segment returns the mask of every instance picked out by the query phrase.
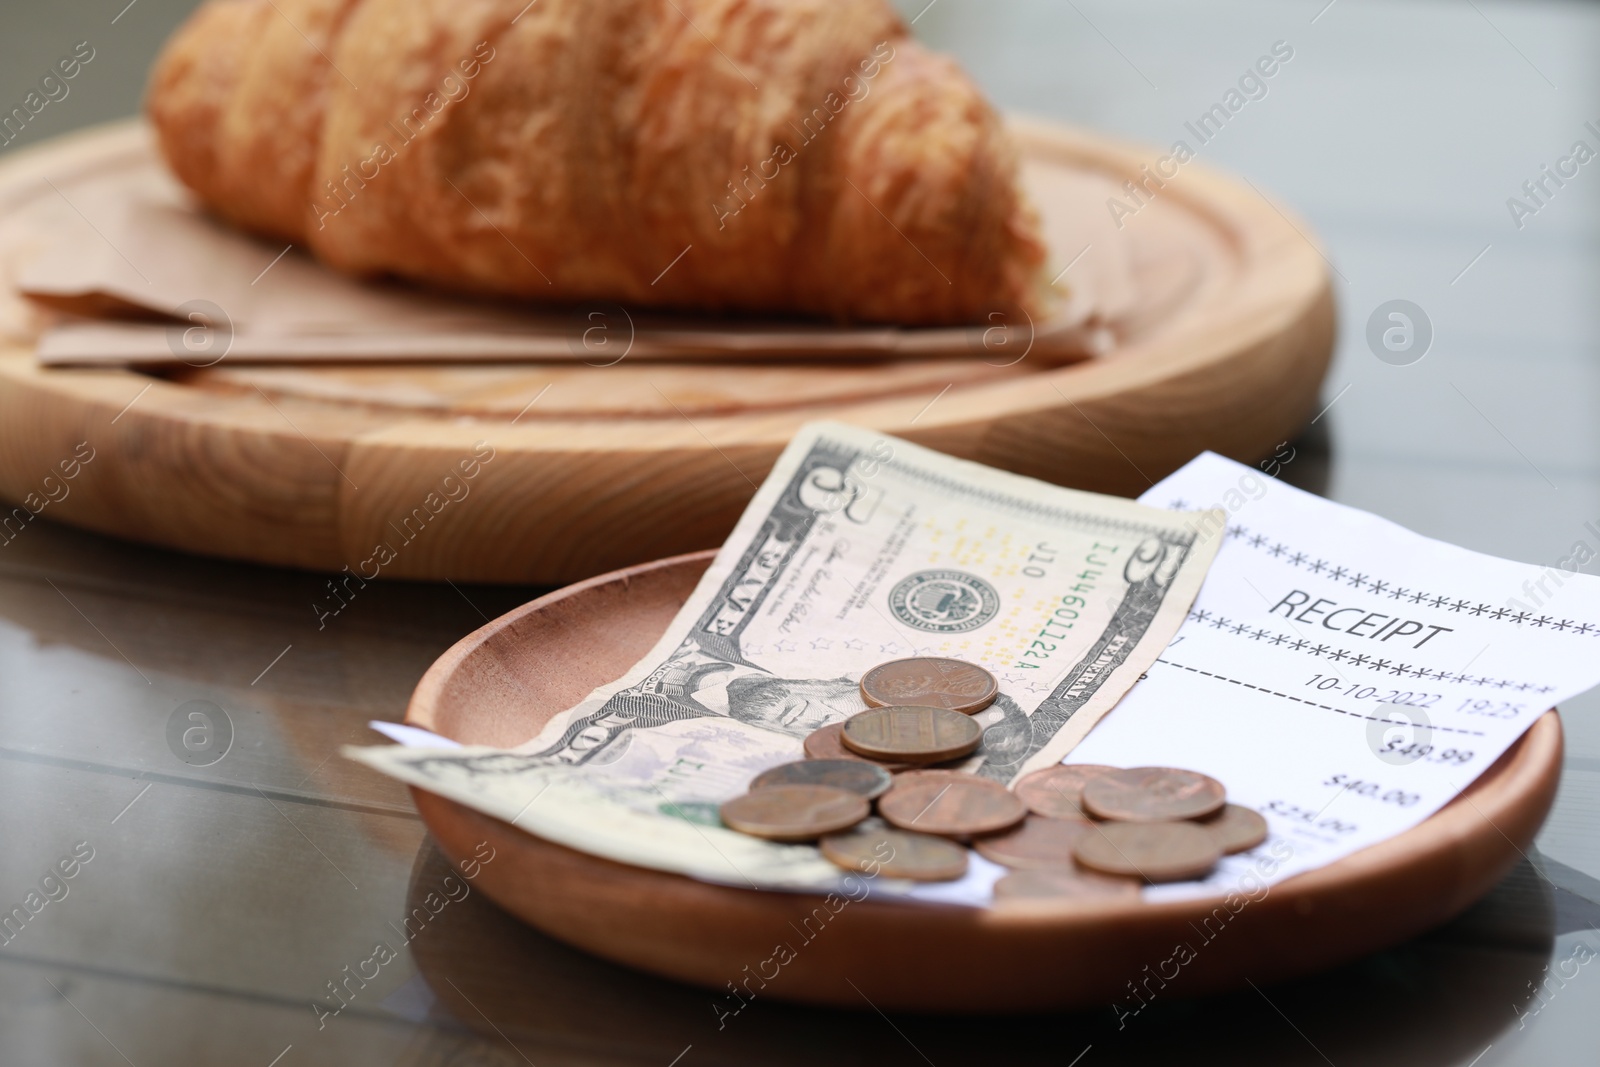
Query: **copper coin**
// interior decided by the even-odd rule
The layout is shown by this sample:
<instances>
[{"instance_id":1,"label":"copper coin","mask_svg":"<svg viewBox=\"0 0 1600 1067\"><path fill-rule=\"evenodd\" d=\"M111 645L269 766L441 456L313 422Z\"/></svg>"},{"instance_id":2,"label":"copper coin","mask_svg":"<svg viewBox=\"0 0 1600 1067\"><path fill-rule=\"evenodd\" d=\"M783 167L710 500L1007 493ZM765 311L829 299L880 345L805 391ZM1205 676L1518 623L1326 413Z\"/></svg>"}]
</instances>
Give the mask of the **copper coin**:
<instances>
[{"instance_id":1,"label":"copper coin","mask_svg":"<svg viewBox=\"0 0 1600 1067\"><path fill-rule=\"evenodd\" d=\"M937 707L970 714L988 707L999 694L998 682L992 674L981 667L957 659L933 657L915 657L886 662L866 671L860 682L861 695L869 706L910 705Z\"/></svg>"},{"instance_id":2,"label":"copper coin","mask_svg":"<svg viewBox=\"0 0 1600 1067\"><path fill-rule=\"evenodd\" d=\"M1087 820L1072 821L1029 814L1021 824L1005 832L974 841L973 847L986 858L1001 865L1016 869L1070 869L1074 867L1073 848L1079 836L1091 826Z\"/></svg>"},{"instance_id":3,"label":"copper coin","mask_svg":"<svg viewBox=\"0 0 1600 1067\"><path fill-rule=\"evenodd\" d=\"M803 747L807 759L820 760L852 760L879 766L892 773L911 768L916 764L898 761L871 760L845 747L842 742L843 723L839 722L820 728L804 738Z\"/></svg>"},{"instance_id":4,"label":"copper coin","mask_svg":"<svg viewBox=\"0 0 1600 1067\"><path fill-rule=\"evenodd\" d=\"M1167 821L1202 818L1221 810L1227 795L1221 783L1211 777L1192 771L1158 767L1143 767L1111 772L1092 779L1084 787L1081 803L1085 812L1101 818L1132 822Z\"/></svg>"},{"instance_id":5,"label":"copper coin","mask_svg":"<svg viewBox=\"0 0 1600 1067\"><path fill-rule=\"evenodd\" d=\"M1117 770L1110 766L1089 764L1067 764L1047 768L1031 773L1017 782L1013 789L1033 813L1048 817L1066 819L1081 819L1086 817L1081 808L1082 790L1089 780Z\"/></svg>"},{"instance_id":6,"label":"copper coin","mask_svg":"<svg viewBox=\"0 0 1600 1067\"><path fill-rule=\"evenodd\" d=\"M872 800L888 790L893 780L889 772L881 767L861 760L818 760L797 761L772 767L754 778L747 787L750 792L782 785L820 785L843 789Z\"/></svg>"},{"instance_id":7,"label":"copper coin","mask_svg":"<svg viewBox=\"0 0 1600 1067\"><path fill-rule=\"evenodd\" d=\"M966 837L996 832L1014 825L1024 818L1027 810L1014 794L988 780L957 781L925 780L908 782L897 779L895 785L878 801L880 814L890 824L903 829L949 836Z\"/></svg>"},{"instance_id":8,"label":"copper coin","mask_svg":"<svg viewBox=\"0 0 1600 1067\"><path fill-rule=\"evenodd\" d=\"M921 706L894 706L877 708L856 714L845 721L841 739L846 747L862 755L877 759L903 761L922 764L946 761L975 751L982 739L982 727L967 715L947 709Z\"/></svg>"},{"instance_id":9,"label":"copper coin","mask_svg":"<svg viewBox=\"0 0 1600 1067\"><path fill-rule=\"evenodd\" d=\"M1265 841L1268 835L1268 825L1264 817L1250 808L1230 803L1213 816L1198 823L1215 835L1224 854L1232 854L1250 850Z\"/></svg>"},{"instance_id":10,"label":"copper coin","mask_svg":"<svg viewBox=\"0 0 1600 1067\"><path fill-rule=\"evenodd\" d=\"M1093 823L1079 838L1074 846L1074 855L1078 862L1101 873L1142 878L1151 882L1184 881L1204 876L1223 855L1217 838L1199 824L1192 822Z\"/></svg>"},{"instance_id":11,"label":"copper coin","mask_svg":"<svg viewBox=\"0 0 1600 1067\"><path fill-rule=\"evenodd\" d=\"M1137 898L1140 884L1137 880L1107 876L1085 870L1018 870L998 880L992 889L996 900L1049 899L1081 899L1126 897Z\"/></svg>"},{"instance_id":12,"label":"copper coin","mask_svg":"<svg viewBox=\"0 0 1600 1067\"><path fill-rule=\"evenodd\" d=\"M940 837L879 826L874 829L859 827L846 833L826 836L819 842L822 855L838 866L851 871L919 881L948 881L964 876L968 867L968 849Z\"/></svg>"},{"instance_id":13,"label":"copper coin","mask_svg":"<svg viewBox=\"0 0 1600 1067\"><path fill-rule=\"evenodd\" d=\"M969 773L953 769L937 767L915 767L894 775L894 782L899 783L907 783L927 781L951 782L949 781L977 782L1004 789L1000 783Z\"/></svg>"},{"instance_id":14,"label":"copper coin","mask_svg":"<svg viewBox=\"0 0 1600 1067\"><path fill-rule=\"evenodd\" d=\"M816 785L785 785L763 789L737 797L723 804L720 811L723 822L730 828L754 836L782 842L807 841L854 826L869 814L869 802L860 795L841 789Z\"/></svg>"}]
</instances>

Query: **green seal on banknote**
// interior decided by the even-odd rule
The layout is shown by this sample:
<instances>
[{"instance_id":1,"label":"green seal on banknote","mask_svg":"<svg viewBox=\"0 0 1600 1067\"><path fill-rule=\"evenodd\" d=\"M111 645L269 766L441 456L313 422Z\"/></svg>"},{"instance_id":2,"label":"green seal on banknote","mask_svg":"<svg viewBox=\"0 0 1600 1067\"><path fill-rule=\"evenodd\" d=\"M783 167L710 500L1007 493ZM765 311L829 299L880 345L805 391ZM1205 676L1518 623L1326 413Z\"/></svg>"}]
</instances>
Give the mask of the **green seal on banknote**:
<instances>
[{"instance_id":1,"label":"green seal on banknote","mask_svg":"<svg viewBox=\"0 0 1600 1067\"><path fill-rule=\"evenodd\" d=\"M965 633L979 628L994 618L999 612L999 597L992 585L977 576L958 570L924 570L906 577L894 586L889 597L890 608L900 620L919 630L940 633Z\"/></svg>"}]
</instances>

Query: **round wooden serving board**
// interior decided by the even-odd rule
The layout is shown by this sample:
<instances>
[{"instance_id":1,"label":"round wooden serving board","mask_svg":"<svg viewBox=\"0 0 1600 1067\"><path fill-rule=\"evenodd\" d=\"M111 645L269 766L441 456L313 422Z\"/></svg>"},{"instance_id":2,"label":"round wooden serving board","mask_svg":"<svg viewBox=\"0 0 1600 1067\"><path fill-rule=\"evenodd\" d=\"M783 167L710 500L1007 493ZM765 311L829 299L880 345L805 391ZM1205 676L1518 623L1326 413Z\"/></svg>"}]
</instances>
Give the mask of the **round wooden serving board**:
<instances>
[{"instance_id":1,"label":"round wooden serving board","mask_svg":"<svg viewBox=\"0 0 1600 1067\"><path fill-rule=\"evenodd\" d=\"M992 910L866 900L848 905L767 984L760 996L859 1008L864 993L878 1008L957 1012L998 1012L1096 1006L1129 1000L1128 981L1141 982L1182 943L1192 944L1221 899L1159 904L1120 901L1007 903ZM1271 981L1326 968L1406 939L1459 913L1497 884L1530 845L1555 797L1563 749L1560 721L1549 711L1458 799L1407 833L1275 886L1229 919L1225 935L1204 943L1173 985L1173 994L1191 994ZM413 789L414 802L445 854L457 862L487 839L498 854L475 883L504 908L557 939L618 962L717 990L739 983L794 933L820 897L724 887L598 858L545 841L436 795ZM537 733L547 719L623 673L658 640L713 556L707 551L630 568L557 591L497 619L460 641L431 667L413 694L406 721L468 744L512 747Z\"/></svg>"},{"instance_id":2,"label":"round wooden serving board","mask_svg":"<svg viewBox=\"0 0 1600 1067\"><path fill-rule=\"evenodd\" d=\"M218 366L158 374L121 369L41 368L28 333L40 323L13 293L0 294L0 420L0 498L19 504L83 441L95 451L67 497L49 504L48 517L179 550L334 572L347 565L370 577L376 546L383 577L553 584L721 541L797 426L823 416L873 428L960 456L1071 487L1134 494L1206 448L1247 461L1261 457L1304 423L1330 359L1335 317L1326 263L1301 226L1247 185L1192 163L1118 230L1106 204L1152 155L1092 134L1019 121L1026 184L1043 217L1054 269L1103 281L1097 298L1115 309L1121 339L1107 355L1071 365L978 350L957 359L735 361L431 365ZM98 181L163 181L143 126L122 123L12 155L0 171L0 220L54 205ZM464 500L419 512L449 473L490 449ZM0 221L0 271L14 279L38 241Z\"/></svg>"}]
</instances>

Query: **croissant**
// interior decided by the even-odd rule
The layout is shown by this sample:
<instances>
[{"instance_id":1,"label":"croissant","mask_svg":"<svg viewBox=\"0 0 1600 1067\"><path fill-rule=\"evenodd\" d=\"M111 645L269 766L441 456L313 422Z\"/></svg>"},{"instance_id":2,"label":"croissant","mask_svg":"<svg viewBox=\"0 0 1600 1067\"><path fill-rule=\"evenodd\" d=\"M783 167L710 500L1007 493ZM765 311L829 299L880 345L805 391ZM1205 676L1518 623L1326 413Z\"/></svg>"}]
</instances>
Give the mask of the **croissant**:
<instances>
[{"instance_id":1,"label":"croissant","mask_svg":"<svg viewBox=\"0 0 1600 1067\"><path fill-rule=\"evenodd\" d=\"M1018 187L1016 155L997 115L953 61L923 49L884 0L210 0L169 41L153 73L146 106L168 165L212 212L247 230L302 245L335 269L359 275L395 275L459 291L564 303L606 300L635 306L811 316L924 325L979 321L999 307L1037 310L1045 297L1038 223Z\"/></svg>"}]
</instances>

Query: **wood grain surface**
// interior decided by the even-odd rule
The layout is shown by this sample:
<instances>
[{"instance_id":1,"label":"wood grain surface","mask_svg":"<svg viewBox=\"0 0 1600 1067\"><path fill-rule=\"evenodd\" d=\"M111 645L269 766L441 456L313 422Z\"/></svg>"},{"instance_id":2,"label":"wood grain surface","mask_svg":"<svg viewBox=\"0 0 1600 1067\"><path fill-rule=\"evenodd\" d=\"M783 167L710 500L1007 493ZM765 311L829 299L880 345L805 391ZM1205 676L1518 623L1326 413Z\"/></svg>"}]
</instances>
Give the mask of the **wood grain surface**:
<instances>
[{"instance_id":1,"label":"wood grain surface","mask_svg":"<svg viewBox=\"0 0 1600 1067\"><path fill-rule=\"evenodd\" d=\"M803 945L796 933L821 898L724 887L601 859L548 842L436 795L412 789L417 808L445 853L458 861L487 839L499 855L475 883L508 911L553 936L605 958L724 993L729 982L739 986L785 941L798 950L777 977L750 989L764 997L860 1008L863 991L878 1008L949 1012L1000 1012L1134 1004L1127 984L1160 981L1164 996L1218 991L1318 971L1394 944L1450 919L1490 890L1529 848L1555 797L1562 759L1561 721L1552 710L1455 801L1407 833L1280 884L1218 923L1219 899L1153 905L1125 899L1009 902L993 909L865 901L846 905ZM469 744L509 746L529 739L550 717L625 671L660 637L713 555L697 553L604 575L550 594L495 620L457 643L431 667L414 692L405 721ZM1198 948L1174 980L1149 979L1181 942Z\"/></svg>"},{"instance_id":2,"label":"wood grain surface","mask_svg":"<svg viewBox=\"0 0 1600 1067\"><path fill-rule=\"evenodd\" d=\"M721 541L797 426L826 417L879 429L963 457L1077 488L1133 495L1206 448L1249 462L1301 427L1313 407L1331 353L1334 317L1326 263L1303 226L1246 184L1193 164L1127 223L1117 254L1127 256L1134 285L1122 343L1107 356L1066 367L979 350L966 360L623 363L608 367L565 365L214 367L155 376L122 369L41 368L27 339L39 320L10 293L0 298L0 325L12 339L0 345L0 498L18 505L83 441L96 455L48 517L155 545L257 562L388 577L552 584ZM1019 121L1034 196L1064 198L1044 211L1105 212L1105 194L1149 161L1147 152L1087 133ZM0 219L92 180L113 180L149 152L142 127L120 124L15 153L0 170ZM0 268L14 275L30 248L0 221ZM450 474L467 489L448 500L441 489ZM1085 250L1057 247L1052 256L1064 264ZM463 482L460 466L477 458L476 474Z\"/></svg>"}]
</instances>

